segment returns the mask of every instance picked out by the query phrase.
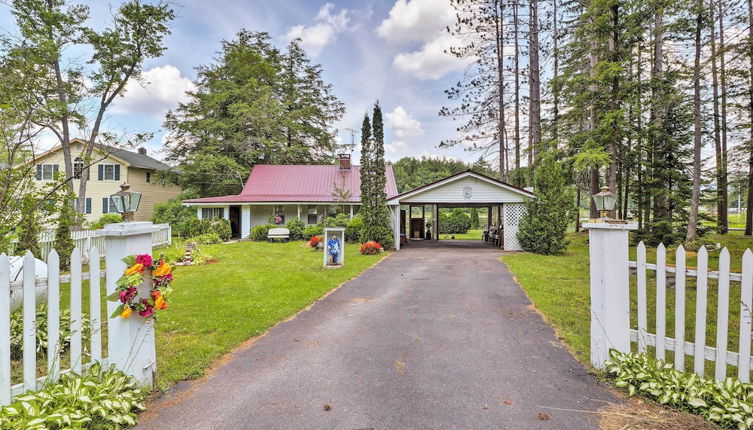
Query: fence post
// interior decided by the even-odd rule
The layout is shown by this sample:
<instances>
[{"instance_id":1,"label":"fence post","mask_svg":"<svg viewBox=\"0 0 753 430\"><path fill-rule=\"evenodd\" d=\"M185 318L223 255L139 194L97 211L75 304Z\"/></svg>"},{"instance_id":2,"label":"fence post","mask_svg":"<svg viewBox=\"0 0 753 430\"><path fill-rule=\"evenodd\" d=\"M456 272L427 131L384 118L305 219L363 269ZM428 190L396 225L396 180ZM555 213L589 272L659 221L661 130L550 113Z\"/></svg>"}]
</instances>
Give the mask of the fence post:
<instances>
[{"instance_id":1,"label":"fence post","mask_svg":"<svg viewBox=\"0 0 753 430\"><path fill-rule=\"evenodd\" d=\"M629 315L630 307L629 294L628 231L638 228L633 224L617 224L602 222L590 222L583 225L589 232L590 274L591 324L590 336L591 340L591 363L595 368L602 369L609 358L609 349L615 349L625 353L630 351Z\"/></svg>"},{"instance_id":2,"label":"fence post","mask_svg":"<svg viewBox=\"0 0 753 430\"><path fill-rule=\"evenodd\" d=\"M108 321L108 359L110 364L114 364L116 368L134 377L144 386L153 386L155 381L156 361L155 339L153 321L145 319L134 313L128 320L120 317L109 318L119 303L107 301ZM159 229L150 222L125 222L105 226L103 234L106 238L105 244L106 260L106 290L108 295L115 291L117 281L124 273L126 266L122 259L131 255L152 253L152 233ZM146 297L150 288L146 282L139 287L139 296Z\"/></svg>"}]
</instances>

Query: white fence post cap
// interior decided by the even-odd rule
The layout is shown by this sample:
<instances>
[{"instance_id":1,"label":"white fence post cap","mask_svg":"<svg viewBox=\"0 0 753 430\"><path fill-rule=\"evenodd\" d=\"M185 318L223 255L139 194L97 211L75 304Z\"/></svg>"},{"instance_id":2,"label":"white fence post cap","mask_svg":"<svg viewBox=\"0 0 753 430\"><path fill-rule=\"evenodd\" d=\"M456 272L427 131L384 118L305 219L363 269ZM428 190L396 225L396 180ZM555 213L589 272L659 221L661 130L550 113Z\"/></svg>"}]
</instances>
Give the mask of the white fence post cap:
<instances>
[{"instance_id":1,"label":"white fence post cap","mask_svg":"<svg viewBox=\"0 0 753 430\"><path fill-rule=\"evenodd\" d=\"M633 223L624 224L620 223L598 222L587 222L582 224L582 227L588 229L597 229L620 230L637 230L638 228L637 224Z\"/></svg>"},{"instance_id":2,"label":"white fence post cap","mask_svg":"<svg viewBox=\"0 0 753 430\"><path fill-rule=\"evenodd\" d=\"M157 226L150 222L121 222L123 223L109 224L105 225L101 234L104 236L128 236L141 234L152 233L160 230L160 227Z\"/></svg>"}]
</instances>

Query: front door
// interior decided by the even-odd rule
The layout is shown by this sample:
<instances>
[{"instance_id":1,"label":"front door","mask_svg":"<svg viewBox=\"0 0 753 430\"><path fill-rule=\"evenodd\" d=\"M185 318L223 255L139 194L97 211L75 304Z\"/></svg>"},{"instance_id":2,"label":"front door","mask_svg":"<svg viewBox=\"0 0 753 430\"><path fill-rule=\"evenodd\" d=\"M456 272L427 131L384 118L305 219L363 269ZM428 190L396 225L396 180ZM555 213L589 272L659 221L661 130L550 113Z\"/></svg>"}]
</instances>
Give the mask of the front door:
<instances>
[{"instance_id":1,"label":"front door","mask_svg":"<svg viewBox=\"0 0 753 430\"><path fill-rule=\"evenodd\" d=\"M240 231L241 217L241 206L229 206L229 220L231 228L231 233L233 237L240 237L241 233Z\"/></svg>"}]
</instances>

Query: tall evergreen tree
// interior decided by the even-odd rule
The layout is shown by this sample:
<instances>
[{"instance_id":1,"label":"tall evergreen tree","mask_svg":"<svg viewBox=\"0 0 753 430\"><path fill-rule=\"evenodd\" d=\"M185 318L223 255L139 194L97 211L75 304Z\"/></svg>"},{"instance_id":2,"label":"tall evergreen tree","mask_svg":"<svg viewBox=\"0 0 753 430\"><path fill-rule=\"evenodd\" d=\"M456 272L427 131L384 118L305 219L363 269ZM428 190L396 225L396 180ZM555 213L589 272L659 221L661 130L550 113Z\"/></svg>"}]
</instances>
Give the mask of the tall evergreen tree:
<instances>
[{"instance_id":1,"label":"tall evergreen tree","mask_svg":"<svg viewBox=\"0 0 753 430\"><path fill-rule=\"evenodd\" d=\"M386 183L386 168L384 156L384 130L383 117L380 106L377 102L373 108L372 125L372 133L373 139L368 143L367 167L361 166L362 190L364 190L363 182L366 182L366 199L363 198L364 192L362 191L362 210L367 210L363 216L364 226L361 233L361 238L363 242L370 240L377 241L387 248L393 247L394 241L390 212L387 206ZM365 129L368 125L368 114L363 123ZM362 142L367 135L365 131L362 135Z\"/></svg>"}]
</instances>

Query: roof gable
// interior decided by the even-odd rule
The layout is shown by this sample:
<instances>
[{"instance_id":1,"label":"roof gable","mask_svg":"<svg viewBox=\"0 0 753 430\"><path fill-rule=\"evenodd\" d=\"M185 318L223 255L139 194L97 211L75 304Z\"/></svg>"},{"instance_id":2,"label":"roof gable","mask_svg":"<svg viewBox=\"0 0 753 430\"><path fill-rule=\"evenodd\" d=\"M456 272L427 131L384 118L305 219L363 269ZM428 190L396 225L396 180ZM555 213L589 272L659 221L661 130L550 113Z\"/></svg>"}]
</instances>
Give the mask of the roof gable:
<instances>
[{"instance_id":1,"label":"roof gable","mask_svg":"<svg viewBox=\"0 0 753 430\"><path fill-rule=\"evenodd\" d=\"M148 155L140 153L105 145L98 144L94 146L94 150L103 155L107 155L107 158L117 161L126 166L158 171L171 170L172 167ZM62 150L62 145L57 145L34 158L35 162L39 162L48 156ZM87 144L84 140L76 138L71 140L71 144Z\"/></svg>"},{"instance_id":2,"label":"roof gable","mask_svg":"<svg viewBox=\"0 0 753 430\"><path fill-rule=\"evenodd\" d=\"M534 197L533 193L473 171L467 170L409 191L388 199L389 203L395 204L400 203L451 203L455 204L470 203L492 203L521 202Z\"/></svg>"}]
</instances>

